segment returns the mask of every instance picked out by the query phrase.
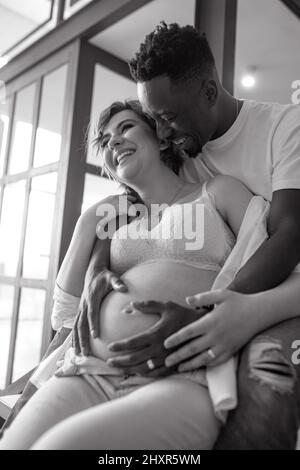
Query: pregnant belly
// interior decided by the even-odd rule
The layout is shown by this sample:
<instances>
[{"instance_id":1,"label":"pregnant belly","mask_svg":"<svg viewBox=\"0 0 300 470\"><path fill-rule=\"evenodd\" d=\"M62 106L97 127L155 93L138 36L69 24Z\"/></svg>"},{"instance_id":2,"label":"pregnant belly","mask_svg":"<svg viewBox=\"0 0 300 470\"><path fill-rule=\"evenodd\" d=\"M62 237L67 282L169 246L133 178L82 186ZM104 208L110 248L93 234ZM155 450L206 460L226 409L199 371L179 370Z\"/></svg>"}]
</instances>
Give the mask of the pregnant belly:
<instances>
[{"instance_id":1,"label":"pregnant belly","mask_svg":"<svg viewBox=\"0 0 300 470\"><path fill-rule=\"evenodd\" d=\"M136 310L129 314L121 311L128 306L131 300L154 300L164 302L171 301L186 306L185 300L186 296L205 291L210 289L216 276L216 272L197 268L191 265L170 260L155 261L136 265L121 276L128 288L128 293L113 292L107 295L102 303L100 311L100 338L90 338L91 350L93 355L106 359L117 353L108 352L107 345L111 342L126 338L146 330L160 319L158 315L142 313Z\"/></svg>"}]
</instances>

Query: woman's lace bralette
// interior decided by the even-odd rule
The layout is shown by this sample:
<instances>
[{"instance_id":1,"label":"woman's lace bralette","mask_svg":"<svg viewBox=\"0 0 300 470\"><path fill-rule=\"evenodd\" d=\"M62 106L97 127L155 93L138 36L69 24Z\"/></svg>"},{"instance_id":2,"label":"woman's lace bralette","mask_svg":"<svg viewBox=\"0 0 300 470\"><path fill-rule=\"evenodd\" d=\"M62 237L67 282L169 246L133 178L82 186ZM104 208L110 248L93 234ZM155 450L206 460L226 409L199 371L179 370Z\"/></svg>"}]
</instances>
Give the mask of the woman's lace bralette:
<instances>
[{"instance_id":1,"label":"woman's lace bralette","mask_svg":"<svg viewBox=\"0 0 300 470\"><path fill-rule=\"evenodd\" d=\"M148 225L148 218L135 219L129 224L121 226L114 234L112 240L110 258L112 271L121 274L137 264L156 259L170 259L187 263L205 269L219 271L223 265L235 242L235 238L231 230L226 224L217 210L213 194L208 193L205 182L201 189L192 193L178 201L174 205L166 207L157 223L152 229Z\"/></svg>"}]
</instances>

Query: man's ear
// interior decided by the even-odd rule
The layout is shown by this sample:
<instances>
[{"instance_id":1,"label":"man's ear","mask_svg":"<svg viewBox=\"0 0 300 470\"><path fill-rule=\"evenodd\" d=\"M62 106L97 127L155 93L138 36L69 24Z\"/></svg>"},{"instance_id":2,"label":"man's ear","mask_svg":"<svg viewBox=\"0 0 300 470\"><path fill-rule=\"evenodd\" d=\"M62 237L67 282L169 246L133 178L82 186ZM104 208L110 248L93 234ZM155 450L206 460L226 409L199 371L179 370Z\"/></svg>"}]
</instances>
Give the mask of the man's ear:
<instances>
[{"instance_id":1,"label":"man's ear","mask_svg":"<svg viewBox=\"0 0 300 470\"><path fill-rule=\"evenodd\" d=\"M204 92L207 100L210 105L214 105L216 103L218 96L218 89L217 84L215 80L211 79L212 80L207 80L204 86L205 88Z\"/></svg>"}]
</instances>

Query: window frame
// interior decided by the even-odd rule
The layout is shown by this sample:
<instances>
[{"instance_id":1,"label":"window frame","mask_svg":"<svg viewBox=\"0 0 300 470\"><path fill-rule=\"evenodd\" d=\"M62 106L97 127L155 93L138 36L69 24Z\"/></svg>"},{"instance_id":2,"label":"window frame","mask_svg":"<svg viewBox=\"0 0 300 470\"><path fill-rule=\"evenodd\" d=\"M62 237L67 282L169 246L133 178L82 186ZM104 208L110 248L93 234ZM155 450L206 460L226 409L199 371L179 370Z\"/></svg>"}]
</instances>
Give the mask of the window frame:
<instances>
[{"instance_id":1,"label":"window frame","mask_svg":"<svg viewBox=\"0 0 300 470\"><path fill-rule=\"evenodd\" d=\"M6 85L7 96L12 98L10 105L10 117L8 131L8 140L5 151L4 172L0 180L0 212L2 208L4 189L7 184L25 179L25 196L22 225L20 248L17 272L15 277L0 275L0 282L4 284L13 285L15 289L11 322L9 351L6 372L6 381L5 388L11 384L13 372L17 333L19 308L22 288L27 287L45 290L46 296L44 307L41 347L39 361L42 357L52 338L52 331L49 312L52 308L52 300L54 284L58 268L60 249L60 243L62 235L62 222L64 210L64 197L66 189L67 169L69 156L70 136L72 121L72 111L74 100L74 92L76 80L76 72L78 49L78 43L69 46L10 82ZM50 255L48 275L47 279L28 279L22 277L22 266L26 234L26 228L30 197L32 178L54 172L57 172L57 186L50 249ZM68 66L63 116L63 126L61 132L63 136L60 152L60 161L33 168L34 148L35 140L39 119L39 113L41 102L42 83L44 76L67 64ZM32 83L36 83L34 107L33 129L29 165L27 170L16 174L7 174L15 107L16 94Z\"/></svg>"},{"instance_id":2,"label":"window frame","mask_svg":"<svg viewBox=\"0 0 300 470\"><path fill-rule=\"evenodd\" d=\"M59 4L60 0L51 0L51 8L49 18L19 40L12 46L6 50L1 53L1 58L6 62L11 61L14 57L18 55L49 32L54 29L59 21L59 16L60 8Z\"/></svg>"},{"instance_id":3,"label":"window frame","mask_svg":"<svg viewBox=\"0 0 300 470\"><path fill-rule=\"evenodd\" d=\"M65 0L64 16L63 14L64 19L67 19L89 4L90 3L94 1L95 0L79 0L73 5L71 5L71 0Z\"/></svg>"}]
</instances>

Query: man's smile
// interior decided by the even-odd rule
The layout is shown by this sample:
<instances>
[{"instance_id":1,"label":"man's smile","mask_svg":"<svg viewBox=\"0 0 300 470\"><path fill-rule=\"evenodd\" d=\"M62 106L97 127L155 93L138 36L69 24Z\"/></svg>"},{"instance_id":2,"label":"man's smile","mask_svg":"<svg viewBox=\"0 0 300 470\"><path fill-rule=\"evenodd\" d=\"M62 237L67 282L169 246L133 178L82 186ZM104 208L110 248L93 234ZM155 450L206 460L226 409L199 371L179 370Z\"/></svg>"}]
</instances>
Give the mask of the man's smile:
<instances>
[{"instance_id":1,"label":"man's smile","mask_svg":"<svg viewBox=\"0 0 300 470\"><path fill-rule=\"evenodd\" d=\"M186 135L182 136L179 136L173 139L172 140L173 143L179 150L184 151L192 155L197 153L201 151L202 147L201 143L199 138L195 138L194 136L190 135Z\"/></svg>"}]
</instances>

